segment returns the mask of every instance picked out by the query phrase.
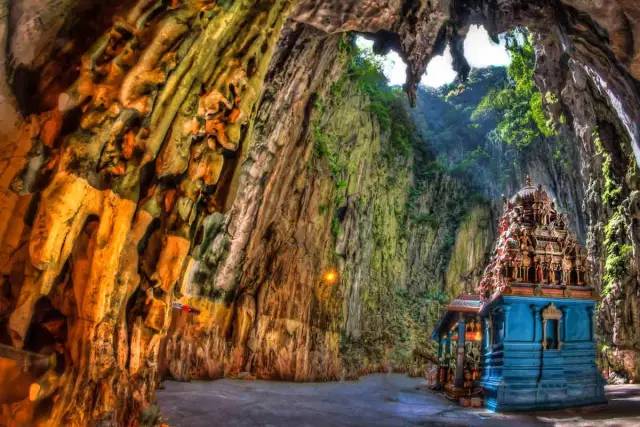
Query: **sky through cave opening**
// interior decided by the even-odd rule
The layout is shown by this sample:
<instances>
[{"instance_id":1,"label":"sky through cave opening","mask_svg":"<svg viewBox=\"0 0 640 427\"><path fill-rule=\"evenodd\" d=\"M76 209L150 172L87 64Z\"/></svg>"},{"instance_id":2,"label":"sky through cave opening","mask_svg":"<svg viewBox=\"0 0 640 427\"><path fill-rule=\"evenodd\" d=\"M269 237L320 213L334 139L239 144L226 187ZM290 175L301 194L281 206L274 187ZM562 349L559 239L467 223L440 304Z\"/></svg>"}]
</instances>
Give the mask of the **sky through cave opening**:
<instances>
[{"instance_id":1,"label":"sky through cave opening","mask_svg":"<svg viewBox=\"0 0 640 427\"><path fill-rule=\"evenodd\" d=\"M471 25L464 41L464 55L470 66L477 69L495 66L508 66L510 62L510 56L506 46L505 36L500 34L498 44L493 41L483 26ZM453 82L458 75L453 66L453 60L449 46L447 45L442 55L434 56L429 63L426 71L421 80L421 85L436 88ZM391 50L386 54L381 56L383 73L391 86L402 86L406 80L406 65L397 52ZM364 52L373 53L373 41L361 35L356 38L356 46Z\"/></svg>"}]
</instances>

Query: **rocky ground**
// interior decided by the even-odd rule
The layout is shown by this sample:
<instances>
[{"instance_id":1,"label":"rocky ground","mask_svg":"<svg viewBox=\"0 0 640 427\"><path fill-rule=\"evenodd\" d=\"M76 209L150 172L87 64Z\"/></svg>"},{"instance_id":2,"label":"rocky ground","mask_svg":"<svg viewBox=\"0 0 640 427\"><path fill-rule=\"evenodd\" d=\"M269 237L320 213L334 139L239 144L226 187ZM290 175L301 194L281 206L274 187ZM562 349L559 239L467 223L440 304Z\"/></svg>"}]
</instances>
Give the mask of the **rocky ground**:
<instances>
[{"instance_id":1,"label":"rocky ground","mask_svg":"<svg viewBox=\"0 0 640 427\"><path fill-rule=\"evenodd\" d=\"M188 383L167 381L158 393L158 403L165 420L173 427L223 426L232 427L255 426L421 426L433 425L462 426L538 426L542 425L601 426L640 426L640 385L619 385L606 387L609 405L524 414L496 414L485 410L465 409L426 389L424 380L397 374L378 374L367 376L358 381L322 383L300 383L234 380L228 379L211 382L196 381Z\"/></svg>"}]
</instances>

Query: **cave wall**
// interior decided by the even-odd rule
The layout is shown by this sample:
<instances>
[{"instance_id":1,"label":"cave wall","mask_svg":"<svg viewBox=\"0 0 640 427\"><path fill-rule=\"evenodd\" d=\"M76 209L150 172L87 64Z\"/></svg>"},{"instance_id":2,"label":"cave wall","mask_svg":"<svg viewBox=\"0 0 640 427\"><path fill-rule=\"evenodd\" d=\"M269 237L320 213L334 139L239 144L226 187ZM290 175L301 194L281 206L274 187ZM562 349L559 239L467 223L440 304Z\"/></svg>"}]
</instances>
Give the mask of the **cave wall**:
<instances>
[{"instance_id":1,"label":"cave wall","mask_svg":"<svg viewBox=\"0 0 640 427\"><path fill-rule=\"evenodd\" d=\"M574 165L580 169L585 198L582 206L587 217L587 247L592 263L592 278L602 296L597 315L598 332L602 343L600 349L603 366L628 379L637 381L640 373L638 362L639 339L636 328L640 323L640 288L638 282L638 246L636 229L638 180L634 136L628 125L624 104L637 93L636 82L625 79L625 70L618 68L619 73L610 73L611 67L619 67L604 50L597 50L587 46L583 40L584 34L577 31L567 36L575 45L580 59L568 61L566 71L547 74L550 62L561 60L563 53L557 46L558 40L552 35L541 36L537 56L540 64L539 85L560 95L558 104L550 107L557 114L568 114L571 119L569 126L577 138L578 159ZM590 57L591 65L582 64L586 57ZM626 94L616 94L616 87L618 91L629 90Z\"/></svg>"},{"instance_id":2,"label":"cave wall","mask_svg":"<svg viewBox=\"0 0 640 427\"><path fill-rule=\"evenodd\" d=\"M415 88L431 56L451 42L458 69L465 71L460 42L468 23L485 23L492 34L523 24L539 35L538 85L559 95L560 102L548 108L567 117L566 131L576 136L585 193L589 247L605 297L599 313L600 331L608 347L602 352L616 368L638 378L639 318L637 203L638 118L638 8L633 1L592 2L572 1L341 2L327 1L157 2L148 1L96 2L36 0L1 4L3 50L1 60L2 137L0 141L1 343L58 358L45 374L2 402L2 417L16 424L85 425L92 421L116 424L154 419L153 391L159 379L159 366L178 378L208 378L245 373L266 378L329 379L390 367L410 368L412 362L429 356L423 324L436 315L440 293L454 286L431 286L433 276L445 283L449 264L438 256L472 252L450 236L485 232L473 222L447 223L447 232L431 221L437 194L454 185L441 175L422 181L415 168L421 159L417 153L387 158L384 132L370 113L361 111L368 99L346 89L344 105L330 99L331 86L345 70L340 58L339 32L358 30L375 34L377 50L397 49L409 64L406 91L415 102ZM327 160L314 156L315 124L324 123L346 146L336 150L351 170L337 181ZM177 301L196 307L200 314L173 316L171 307ZM320 279L326 268L338 268L341 284L329 286ZM315 102L321 98L331 107L320 113ZM463 193L447 191L451 203Z\"/></svg>"},{"instance_id":3,"label":"cave wall","mask_svg":"<svg viewBox=\"0 0 640 427\"><path fill-rule=\"evenodd\" d=\"M13 97L25 119L16 138L3 139L1 221L3 290L2 311L3 343L30 351L56 355L56 364L23 394L2 403L3 418L20 424L83 425L93 422L121 424L149 408L158 379L157 365L162 339L168 329L175 289L192 243L212 214L222 211L233 186L235 168L274 49L291 3L287 2L237 2L218 5L190 2L183 5L143 1L117 4L105 19L110 23L87 44L86 38L61 37L50 62L35 54L40 63L30 63L10 44L14 85L31 75L32 81L23 81L33 92ZM50 36L46 22L66 21L58 14L74 7L49 2L33 17L34 9L11 10L4 25L18 25L12 41L31 31L35 43ZM61 69L67 59L74 67Z\"/></svg>"},{"instance_id":4,"label":"cave wall","mask_svg":"<svg viewBox=\"0 0 640 427\"><path fill-rule=\"evenodd\" d=\"M285 31L265 83L265 92L260 103L253 132L255 140L242 167L237 196L227 214L205 226L202 247L189 262L185 277L193 278L185 284L183 301L203 311L193 320L198 327L177 328L169 337L167 346L170 374L177 378L212 378L246 372L264 378L295 379L336 379L340 374L338 355L338 332L340 305L336 287L324 285L320 279L323 269L330 267L334 240L331 236L331 211L322 216L320 206L328 206L335 188L327 174L314 173L312 166L313 144L310 135L310 125L315 103L342 71L344 60L338 60L338 36L328 36L301 25L294 25ZM211 304L221 313L211 316Z\"/></svg>"},{"instance_id":5,"label":"cave wall","mask_svg":"<svg viewBox=\"0 0 640 427\"><path fill-rule=\"evenodd\" d=\"M256 120L255 143L248 152L247 171L238 186L242 189L232 208L212 227L204 247L221 247L220 255L213 263L198 255L194 264L205 264L234 291L231 297L205 282L188 285L179 301L193 306L202 313L178 325L167 337L167 375L180 379L228 376L306 381L351 378L364 373L393 369L421 373L432 350L428 335L444 301L424 297L431 289L431 279L445 264L440 258L444 226L419 221L420 214L427 214L437 197L446 197L450 188L440 184L448 179L444 176L427 184L415 176L417 139L402 147L392 130L383 127L368 95L361 88L348 66L357 54L343 35L326 36L306 25L294 24L284 32L280 45L286 45L274 59ZM209 315L211 299L225 301L226 323ZM246 228L244 246L219 243L229 241L231 227ZM393 93L394 102L406 121L402 126L411 126L401 93ZM339 276L338 283L326 283L323 274L334 270ZM242 262L226 271L230 259ZM256 207L254 215L244 216L250 206Z\"/></svg>"}]
</instances>

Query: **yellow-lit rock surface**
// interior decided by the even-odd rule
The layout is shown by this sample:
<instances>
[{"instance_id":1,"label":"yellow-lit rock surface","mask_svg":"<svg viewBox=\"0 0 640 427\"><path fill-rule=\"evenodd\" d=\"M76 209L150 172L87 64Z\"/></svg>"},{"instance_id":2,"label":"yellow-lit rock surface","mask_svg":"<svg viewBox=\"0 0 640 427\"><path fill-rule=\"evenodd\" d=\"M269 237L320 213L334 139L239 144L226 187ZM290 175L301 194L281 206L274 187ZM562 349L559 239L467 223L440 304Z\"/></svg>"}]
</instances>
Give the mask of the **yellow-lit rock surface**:
<instances>
[{"instance_id":1,"label":"yellow-lit rock surface","mask_svg":"<svg viewBox=\"0 0 640 427\"><path fill-rule=\"evenodd\" d=\"M195 233L206 216L221 209L234 170L237 157L274 48L291 2L235 2L223 5L206 2L181 2L157 3L142 0L104 6L111 15L109 25L99 16L86 16L97 24L86 42L70 38L54 48L53 61L71 61L71 70L59 70L54 63L44 66L40 90L48 90L34 114L27 117L12 141L3 138L2 147L9 155L0 159L0 239L2 243L2 271L12 296L2 304L3 327L12 347L56 356L57 364L39 379L17 375L28 384L22 400L12 396L2 396L2 419L13 425L84 425L99 421L109 424L129 424L150 406L157 383L160 348L171 322L176 283L181 279ZM14 369L3 358L2 379ZM65 18L65 9L52 22ZM55 80L69 81L66 88ZM212 313L212 323L221 317ZM77 5L61 5L72 10Z\"/></svg>"}]
</instances>

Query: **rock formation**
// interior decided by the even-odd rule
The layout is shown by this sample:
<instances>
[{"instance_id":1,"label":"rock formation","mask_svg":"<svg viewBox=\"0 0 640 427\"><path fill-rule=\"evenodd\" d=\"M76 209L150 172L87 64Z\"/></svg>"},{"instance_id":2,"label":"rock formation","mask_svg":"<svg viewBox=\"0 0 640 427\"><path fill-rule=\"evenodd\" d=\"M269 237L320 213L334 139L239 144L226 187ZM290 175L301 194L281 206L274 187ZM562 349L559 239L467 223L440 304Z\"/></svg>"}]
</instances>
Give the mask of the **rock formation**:
<instances>
[{"instance_id":1,"label":"rock formation","mask_svg":"<svg viewBox=\"0 0 640 427\"><path fill-rule=\"evenodd\" d=\"M558 98L546 106L576 139L588 221L588 249L607 304L599 313L609 361L637 379L639 346L638 217L639 97L638 17L640 9L632 0L604 2L569 1L289 1L153 1L31 0L0 4L2 50L0 156L0 342L26 360L34 360L15 395L2 396L0 418L10 425L136 424L154 422L153 396L162 370L178 378L207 378L239 374L281 379L324 380L429 358L424 320L438 310L436 293L421 296L417 284L447 270L446 262L434 269L435 253L425 248L446 243L427 215L455 183L441 173L421 181L415 169L425 158L405 147L402 131L391 126L402 118L377 115L369 93L344 75L350 61L342 32L370 32L378 50L396 49L408 64L407 94L415 102L416 86L430 58L450 44L462 75L468 71L460 46L469 24L482 22L493 35L522 24L536 34L538 87ZM7 381L16 364L2 357L0 381ZM323 280L324 272L336 270L340 280ZM174 302L188 310L174 314Z\"/></svg>"}]
</instances>

